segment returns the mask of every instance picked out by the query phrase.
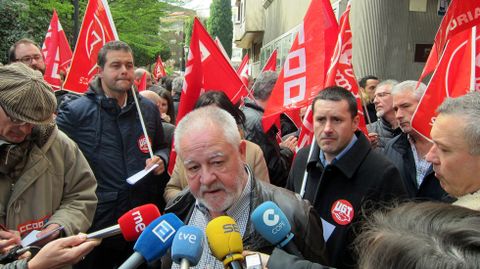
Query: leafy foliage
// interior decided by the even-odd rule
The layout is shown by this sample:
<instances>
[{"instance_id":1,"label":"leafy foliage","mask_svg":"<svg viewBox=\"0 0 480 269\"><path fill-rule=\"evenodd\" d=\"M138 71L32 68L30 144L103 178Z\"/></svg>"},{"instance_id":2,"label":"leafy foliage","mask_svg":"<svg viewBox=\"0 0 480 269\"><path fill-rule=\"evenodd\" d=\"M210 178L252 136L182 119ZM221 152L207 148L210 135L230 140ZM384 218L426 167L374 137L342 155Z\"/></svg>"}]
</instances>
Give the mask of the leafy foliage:
<instances>
[{"instance_id":1,"label":"leafy foliage","mask_svg":"<svg viewBox=\"0 0 480 269\"><path fill-rule=\"evenodd\" d=\"M210 9L210 16L207 22L207 30L214 39L216 35L219 38L229 57L231 57L232 53L233 26L232 18L231 0L213 0Z\"/></svg>"}]
</instances>

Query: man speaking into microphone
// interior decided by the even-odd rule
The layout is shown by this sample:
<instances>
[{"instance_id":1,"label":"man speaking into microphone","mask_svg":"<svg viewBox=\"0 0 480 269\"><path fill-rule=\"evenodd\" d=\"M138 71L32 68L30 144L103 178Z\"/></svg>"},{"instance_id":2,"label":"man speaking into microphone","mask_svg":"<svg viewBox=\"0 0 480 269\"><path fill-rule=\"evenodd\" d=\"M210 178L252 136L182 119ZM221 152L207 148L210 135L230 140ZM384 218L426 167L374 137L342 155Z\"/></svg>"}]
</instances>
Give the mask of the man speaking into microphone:
<instances>
[{"instance_id":1,"label":"man speaking into microphone","mask_svg":"<svg viewBox=\"0 0 480 269\"><path fill-rule=\"evenodd\" d=\"M241 140L235 120L228 112L216 107L209 106L197 109L185 116L175 129L175 148L181 161L185 166L189 186L183 191L167 206L166 211L174 213L188 225L195 226L204 231L208 223L213 219L222 215L227 215L235 220L242 238L244 249L259 251L270 254L275 246L263 238L254 228L249 216L257 206L266 201L274 201L284 213L291 225L291 231L294 235L292 240L305 259L326 264L325 245L318 235L323 233L319 217L308 202L302 200L292 192L255 179L252 174L250 169L245 163L245 141ZM199 262L194 268L224 268L223 263L212 256L211 252L205 247ZM279 221L275 214L265 214L266 223L272 225L272 231ZM167 268L172 264L165 257L162 267ZM178 268L178 264L171 267Z\"/></svg>"}]
</instances>

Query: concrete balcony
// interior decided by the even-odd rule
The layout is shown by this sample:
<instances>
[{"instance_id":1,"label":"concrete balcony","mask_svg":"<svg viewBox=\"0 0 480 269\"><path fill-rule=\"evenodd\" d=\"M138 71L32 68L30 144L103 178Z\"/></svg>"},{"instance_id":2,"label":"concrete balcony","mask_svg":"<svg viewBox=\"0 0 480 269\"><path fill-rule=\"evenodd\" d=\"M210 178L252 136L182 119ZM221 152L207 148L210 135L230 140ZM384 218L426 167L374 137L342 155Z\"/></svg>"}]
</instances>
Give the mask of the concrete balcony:
<instances>
[{"instance_id":1,"label":"concrete balcony","mask_svg":"<svg viewBox=\"0 0 480 269\"><path fill-rule=\"evenodd\" d=\"M264 0L237 0L238 11L234 25L234 41L237 46L238 47L246 49L250 48L252 43L260 43L262 42L265 25L265 18L263 4Z\"/></svg>"}]
</instances>

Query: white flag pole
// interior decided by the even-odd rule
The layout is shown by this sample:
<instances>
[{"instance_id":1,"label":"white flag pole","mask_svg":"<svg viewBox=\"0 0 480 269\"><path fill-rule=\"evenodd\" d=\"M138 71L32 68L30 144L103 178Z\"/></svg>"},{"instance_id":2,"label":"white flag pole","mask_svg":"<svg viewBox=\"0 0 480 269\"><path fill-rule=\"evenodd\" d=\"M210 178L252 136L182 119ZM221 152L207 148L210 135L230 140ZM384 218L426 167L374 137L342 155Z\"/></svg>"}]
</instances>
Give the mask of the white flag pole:
<instances>
[{"instance_id":1,"label":"white flag pole","mask_svg":"<svg viewBox=\"0 0 480 269\"><path fill-rule=\"evenodd\" d=\"M471 67L470 86L470 92L474 92L476 87L476 76L475 72L476 66L476 26L475 26L473 27L472 28L472 32L471 43L472 41L471 48Z\"/></svg>"},{"instance_id":2,"label":"white flag pole","mask_svg":"<svg viewBox=\"0 0 480 269\"><path fill-rule=\"evenodd\" d=\"M143 117L141 111L137 96L134 88L132 84L131 90L133 95L140 121L143 131L148 149L149 150L150 158L152 158L154 157L151 145L147 131L145 125Z\"/></svg>"}]
</instances>

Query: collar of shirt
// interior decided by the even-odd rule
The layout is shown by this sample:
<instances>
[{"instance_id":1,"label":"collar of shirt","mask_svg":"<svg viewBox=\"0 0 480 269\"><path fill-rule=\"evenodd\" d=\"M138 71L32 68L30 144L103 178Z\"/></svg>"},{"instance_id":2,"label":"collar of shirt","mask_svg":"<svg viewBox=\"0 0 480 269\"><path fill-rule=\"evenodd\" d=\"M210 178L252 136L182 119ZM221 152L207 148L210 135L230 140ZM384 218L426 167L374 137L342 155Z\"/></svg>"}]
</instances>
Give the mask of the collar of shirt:
<instances>
[{"instance_id":1,"label":"collar of shirt","mask_svg":"<svg viewBox=\"0 0 480 269\"><path fill-rule=\"evenodd\" d=\"M13 144L6 141L0 139L0 146L7 145Z\"/></svg>"},{"instance_id":2,"label":"collar of shirt","mask_svg":"<svg viewBox=\"0 0 480 269\"><path fill-rule=\"evenodd\" d=\"M235 202L233 206L226 211L225 214L233 218L237 224L242 237L245 235L250 216L251 196L251 190L253 182L253 177L251 172L247 167L248 179L245 187L239 199ZM199 228L204 231L208 223L211 219L208 209L202 204L196 201L195 206L188 224ZM197 266L191 268L208 268L223 269L223 263L217 260L212 254L208 247L204 247L201 259ZM204 241L204 246L208 246L208 242L205 236ZM171 268L180 268L177 264L173 264Z\"/></svg>"},{"instance_id":3,"label":"collar of shirt","mask_svg":"<svg viewBox=\"0 0 480 269\"><path fill-rule=\"evenodd\" d=\"M336 161L340 160L347 152L351 149L358 139L356 135L354 133L353 136L349 144L332 160L332 164ZM325 167L330 164L326 159L324 154L323 150L320 150L319 157L322 164Z\"/></svg>"}]
</instances>

